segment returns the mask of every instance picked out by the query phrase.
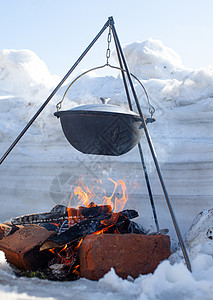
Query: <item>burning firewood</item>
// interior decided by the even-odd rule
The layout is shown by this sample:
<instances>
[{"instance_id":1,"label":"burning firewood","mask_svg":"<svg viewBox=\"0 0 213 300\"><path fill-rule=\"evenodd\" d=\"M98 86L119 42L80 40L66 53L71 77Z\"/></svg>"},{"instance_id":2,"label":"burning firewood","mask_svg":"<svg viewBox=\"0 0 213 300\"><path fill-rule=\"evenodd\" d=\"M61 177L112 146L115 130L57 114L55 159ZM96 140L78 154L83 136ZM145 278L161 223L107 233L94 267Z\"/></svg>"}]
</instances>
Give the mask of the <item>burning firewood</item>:
<instances>
[{"instance_id":1,"label":"burning firewood","mask_svg":"<svg viewBox=\"0 0 213 300\"><path fill-rule=\"evenodd\" d=\"M134 210L126 210L122 212L118 213L111 213L105 214L101 209L100 215L92 216L90 215L86 218L78 223L75 224L68 229L62 233L51 237L50 239L46 240L40 248L40 251L52 248L61 247L67 244L69 244L90 234L99 232L103 230L103 232L107 232L107 228L108 229L114 226L114 230L118 229L118 233L121 225L127 221L129 226L129 219L137 217L138 213ZM141 229L140 234L144 234Z\"/></svg>"},{"instance_id":2,"label":"burning firewood","mask_svg":"<svg viewBox=\"0 0 213 300\"><path fill-rule=\"evenodd\" d=\"M57 205L50 211L51 212L26 215L19 217L11 219L11 223L15 225L37 224L46 223L57 222L66 220L70 219L83 218L87 218L93 216L99 215L101 213L105 214L106 213L110 213L112 210L111 206L107 205L103 205L99 206L93 204L95 203L89 203L91 204L87 207L79 207L78 209L72 208L67 207L62 205Z\"/></svg>"},{"instance_id":3,"label":"burning firewood","mask_svg":"<svg viewBox=\"0 0 213 300\"><path fill-rule=\"evenodd\" d=\"M97 234L127 234L146 235L147 233L143 228L131 220L139 216L136 210L123 210L119 212L113 212L111 205L97 205L92 202L86 206L80 206L76 208L67 207L62 205L57 205L49 212L32 214L14 218L11 220L11 224L3 226L7 235L0 242L0 250L4 251L9 262L21 269L27 270L28 274L32 270L38 270L39 278L43 273L48 279L72 280L78 278L80 273L79 248L84 238L91 235Z\"/></svg>"}]
</instances>

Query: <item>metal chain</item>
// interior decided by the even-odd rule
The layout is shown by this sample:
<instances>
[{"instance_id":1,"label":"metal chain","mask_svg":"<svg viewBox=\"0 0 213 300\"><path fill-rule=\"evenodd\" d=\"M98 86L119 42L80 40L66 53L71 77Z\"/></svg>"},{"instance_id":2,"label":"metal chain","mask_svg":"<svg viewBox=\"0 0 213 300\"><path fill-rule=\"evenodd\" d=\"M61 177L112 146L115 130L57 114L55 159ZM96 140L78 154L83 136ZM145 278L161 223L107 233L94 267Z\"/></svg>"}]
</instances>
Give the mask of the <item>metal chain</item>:
<instances>
[{"instance_id":1,"label":"metal chain","mask_svg":"<svg viewBox=\"0 0 213 300\"><path fill-rule=\"evenodd\" d=\"M107 41L108 45L106 52L106 64L109 65L109 60L111 52L110 48L110 44L112 39L111 31L111 27L109 25L109 32L107 37Z\"/></svg>"}]
</instances>

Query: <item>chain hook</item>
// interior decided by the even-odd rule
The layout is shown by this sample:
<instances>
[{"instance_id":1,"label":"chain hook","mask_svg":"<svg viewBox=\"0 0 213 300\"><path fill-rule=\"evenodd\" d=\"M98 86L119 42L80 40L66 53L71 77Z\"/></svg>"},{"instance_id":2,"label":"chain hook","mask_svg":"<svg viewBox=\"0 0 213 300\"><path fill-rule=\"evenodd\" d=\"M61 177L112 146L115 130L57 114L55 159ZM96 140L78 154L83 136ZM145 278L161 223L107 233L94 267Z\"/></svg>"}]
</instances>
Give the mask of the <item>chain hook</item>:
<instances>
[{"instance_id":1,"label":"chain hook","mask_svg":"<svg viewBox=\"0 0 213 300\"><path fill-rule=\"evenodd\" d=\"M111 42L112 38L111 31L111 26L109 26L109 32L107 38L107 47L108 45L106 52L106 65L109 65L109 60L111 52L110 47Z\"/></svg>"}]
</instances>

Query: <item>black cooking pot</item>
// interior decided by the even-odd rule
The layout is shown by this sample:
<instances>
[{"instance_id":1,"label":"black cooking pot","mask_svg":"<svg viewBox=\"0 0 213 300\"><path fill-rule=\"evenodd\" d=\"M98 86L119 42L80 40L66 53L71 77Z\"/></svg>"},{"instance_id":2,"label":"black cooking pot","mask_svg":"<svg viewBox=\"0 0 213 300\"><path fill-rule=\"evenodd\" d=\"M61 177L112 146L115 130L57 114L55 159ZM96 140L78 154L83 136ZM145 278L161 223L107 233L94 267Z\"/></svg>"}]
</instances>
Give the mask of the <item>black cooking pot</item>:
<instances>
[{"instance_id":1,"label":"black cooking pot","mask_svg":"<svg viewBox=\"0 0 213 300\"><path fill-rule=\"evenodd\" d=\"M55 112L54 115L60 118L63 131L67 139L73 147L80 151L87 154L106 155L116 156L121 155L131 150L140 140L143 134L143 130L141 117L134 112L115 105L103 104L90 104L81 106L68 110ZM146 123L156 121L152 118L147 118Z\"/></svg>"}]
</instances>

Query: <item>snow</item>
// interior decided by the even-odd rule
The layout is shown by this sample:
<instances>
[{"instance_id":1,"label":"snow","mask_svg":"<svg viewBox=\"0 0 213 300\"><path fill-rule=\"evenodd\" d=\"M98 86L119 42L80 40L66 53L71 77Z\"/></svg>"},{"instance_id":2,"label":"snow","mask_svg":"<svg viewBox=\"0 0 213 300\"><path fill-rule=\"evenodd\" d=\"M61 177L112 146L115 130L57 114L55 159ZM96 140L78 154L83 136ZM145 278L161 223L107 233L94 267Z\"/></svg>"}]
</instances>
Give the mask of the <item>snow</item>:
<instances>
[{"instance_id":1,"label":"snow","mask_svg":"<svg viewBox=\"0 0 213 300\"><path fill-rule=\"evenodd\" d=\"M43 61L33 52L29 50L12 50L4 49L0 55L0 63L1 67L0 72L1 87L1 91L9 91L21 96L28 95L30 90L30 94L36 93L40 90L53 88L56 84L56 80L58 76L53 76L49 73L48 69ZM27 85L29 88L25 89Z\"/></svg>"},{"instance_id":2,"label":"snow","mask_svg":"<svg viewBox=\"0 0 213 300\"><path fill-rule=\"evenodd\" d=\"M155 202L160 228L169 228L173 252L170 258L159 265L154 274L142 275L135 279L124 280L118 277L113 269L97 282L81 279L74 282L53 282L39 279L17 278L6 261L2 252L0 254L0 298L5 299L83 299L141 299L145 300L158 299L212 299L213 283L213 241L212 237L213 225L212 196L213 188L213 133L212 129L213 109L213 65L194 70L184 67L179 56L174 50L167 47L161 41L150 39L144 42L137 42L123 47L130 71L141 80L147 89L150 99L156 110L155 116L156 122L148 126L150 132L173 208L187 247L192 266L192 274L187 270L170 217L155 170L145 137L141 140ZM65 84L54 97L14 149L1 165L0 181L1 199L0 221L2 222L16 216L29 213L49 211L57 203L62 202L66 205L69 183L84 174L87 185L93 185L97 178L102 180L105 190L110 193L112 186L107 177L125 180L129 194L127 208L137 209L139 213L138 223L153 231L155 227L139 158L137 147L120 157L108 157L83 155L70 146L64 137L58 120L53 114L56 110L55 105L60 101L67 87ZM7 149L26 124L60 81L60 77L49 73L45 64L36 54L29 50L3 50L0 54L0 148L2 156ZM120 75L101 77L98 73L80 78L69 90L63 104L63 109L70 108L83 104L100 103L99 97L110 97L113 104L128 106ZM134 82L144 114L148 115L147 103L143 91L137 81Z\"/></svg>"},{"instance_id":3,"label":"snow","mask_svg":"<svg viewBox=\"0 0 213 300\"><path fill-rule=\"evenodd\" d=\"M162 41L150 39L144 42L136 42L126 46L125 49L125 53L131 65L131 72L137 76L141 78L149 80L150 78L161 79L166 79L171 78L181 80L183 76L189 73L189 69L185 68L182 64L180 56L172 49L165 46Z\"/></svg>"}]
</instances>

